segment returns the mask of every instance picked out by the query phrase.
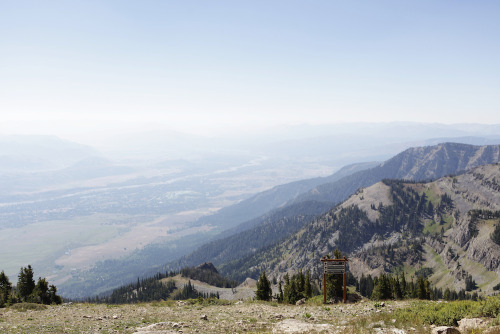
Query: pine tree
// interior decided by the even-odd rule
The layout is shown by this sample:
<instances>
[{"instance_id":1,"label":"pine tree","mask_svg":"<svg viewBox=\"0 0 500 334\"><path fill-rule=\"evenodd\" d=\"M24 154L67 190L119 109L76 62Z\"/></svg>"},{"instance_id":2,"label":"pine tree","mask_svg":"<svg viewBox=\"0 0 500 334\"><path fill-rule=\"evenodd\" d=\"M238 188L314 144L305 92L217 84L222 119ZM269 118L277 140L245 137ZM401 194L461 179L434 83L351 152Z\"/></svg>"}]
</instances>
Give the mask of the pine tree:
<instances>
[{"instance_id":1,"label":"pine tree","mask_svg":"<svg viewBox=\"0 0 500 334\"><path fill-rule=\"evenodd\" d=\"M301 292L305 291L305 278L303 273L301 269L300 269L298 274L297 281L297 289L300 293Z\"/></svg>"},{"instance_id":2,"label":"pine tree","mask_svg":"<svg viewBox=\"0 0 500 334\"><path fill-rule=\"evenodd\" d=\"M450 301L451 299L451 293L449 289L450 288L446 288L446 290L445 290L443 298L447 301Z\"/></svg>"},{"instance_id":3,"label":"pine tree","mask_svg":"<svg viewBox=\"0 0 500 334\"><path fill-rule=\"evenodd\" d=\"M417 281L417 297L420 299L427 299L427 295L425 286L425 282L423 276L418 276Z\"/></svg>"},{"instance_id":4,"label":"pine tree","mask_svg":"<svg viewBox=\"0 0 500 334\"><path fill-rule=\"evenodd\" d=\"M287 287L285 287L285 301L290 304L294 304L300 299L298 294L297 287L295 279L291 279L287 290Z\"/></svg>"},{"instance_id":5,"label":"pine tree","mask_svg":"<svg viewBox=\"0 0 500 334\"><path fill-rule=\"evenodd\" d=\"M44 277L43 280L40 276L36 284L30 297L31 300L36 303L45 304L50 304L50 299L48 291L49 291L48 283Z\"/></svg>"},{"instance_id":6,"label":"pine tree","mask_svg":"<svg viewBox=\"0 0 500 334\"><path fill-rule=\"evenodd\" d=\"M49 288L48 292L49 298L49 303L52 304L60 304L62 303L62 299L61 297L57 295L57 289L55 285L50 285Z\"/></svg>"},{"instance_id":7,"label":"pine tree","mask_svg":"<svg viewBox=\"0 0 500 334\"><path fill-rule=\"evenodd\" d=\"M256 299L259 300L270 301L272 297L272 290L270 282L267 278L265 272L266 271L264 271L259 278L257 284Z\"/></svg>"},{"instance_id":8,"label":"pine tree","mask_svg":"<svg viewBox=\"0 0 500 334\"><path fill-rule=\"evenodd\" d=\"M397 299L401 299L403 298L403 294L401 289L400 280L399 282L399 277L397 274L393 281L393 293L395 298Z\"/></svg>"},{"instance_id":9,"label":"pine tree","mask_svg":"<svg viewBox=\"0 0 500 334\"><path fill-rule=\"evenodd\" d=\"M1 273L0 271L0 308L3 307L7 306L10 302L11 295L12 289L12 285L8 277L4 272L3 269Z\"/></svg>"},{"instance_id":10,"label":"pine tree","mask_svg":"<svg viewBox=\"0 0 500 334\"><path fill-rule=\"evenodd\" d=\"M305 298L311 298L312 296L312 288L310 276L310 272L311 271L307 270L305 281L304 294Z\"/></svg>"},{"instance_id":11,"label":"pine tree","mask_svg":"<svg viewBox=\"0 0 500 334\"><path fill-rule=\"evenodd\" d=\"M490 237L492 241L499 245L500 245L500 223L497 223L495 226L495 228Z\"/></svg>"},{"instance_id":12,"label":"pine tree","mask_svg":"<svg viewBox=\"0 0 500 334\"><path fill-rule=\"evenodd\" d=\"M389 276L385 274L382 274L379 278L371 296L372 299L377 300L391 299L392 295L391 280Z\"/></svg>"},{"instance_id":13,"label":"pine tree","mask_svg":"<svg viewBox=\"0 0 500 334\"><path fill-rule=\"evenodd\" d=\"M19 299L23 302L27 302L30 301L30 297L35 287L35 282L33 278L33 271L31 265L26 268L21 268L20 272L18 276L17 290L19 295Z\"/></svg>"},{"instance_id":14,"label":"pine tree","mask_svg":"<svg viewBox=\"0 0 500 334\"><path fill-rule=\"evenodd\" d=\"M408 293L407 288L407 284L405 276L404 271L402 272L401 283L401 289L402 297L405 298L407 297Z\"/></svg>"}]
</instances>

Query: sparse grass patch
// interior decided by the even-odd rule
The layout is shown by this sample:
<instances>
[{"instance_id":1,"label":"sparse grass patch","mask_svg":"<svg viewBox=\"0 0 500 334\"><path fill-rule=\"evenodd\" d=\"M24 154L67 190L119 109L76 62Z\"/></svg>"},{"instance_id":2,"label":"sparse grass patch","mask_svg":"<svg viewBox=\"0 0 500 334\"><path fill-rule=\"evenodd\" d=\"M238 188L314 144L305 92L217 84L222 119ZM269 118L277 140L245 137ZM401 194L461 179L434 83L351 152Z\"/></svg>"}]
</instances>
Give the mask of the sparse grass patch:
<instances>
[{"instance_id":1,"label":"sparse grass patch","mask_svg":"<svg viewBox=\"0 0 500 334\"><path fill-rule=\"evenodd\" d=\"M397 321L406 324L414 322L424 324L433 324L439 326L458 326L458 321L466 317L487 317L494 318L499 316L500 312L500 297L491 297L482 302L466 301L459 301L438 303L423 301L413 302L410 307L403 309L398 309L394 314Z\"/></svg>"},{"instance_id":2,"label":"sparse grass patch","mask_svg":"<svg viewBox=\"0 0 500 334\"><path fill-rule=\"evenodd\" d=\"M154 301L149 304L153 307L171 307L175 305L175 301L173 300L167 300L163 301L164 300L160 301Z\"/></svg>"},{"instance_id":3,"label":"sparse grass patch","mask_svg":"<svg viewBox=\"0 0 500 334\"><path fill-rule=\"evenodd\" d=\"M117 304L106 304L106 307L109 308L118 308L121 306Z\"/></svg>"},{"instance_id":4,"label":"sparse grass patch","mask_svg":"<svg viewBox=\"0 0 500 334\"><path fill-rule=\"evenodd\" d=\"M49 307L48 306L40 304L30 303L19 303L11 306L10 308L19 312L24 312L30 310L38 311L47 309Z\"/></svg>"},{"instance_id":5,"label":"sparse grass patch","mask_svg":"<svg viewBox=\"0 0 500 334\"><path fill-rule=\"evenodd\" d=\"M323 295L318 295L313 297L312 297L306 300L306 304L308 305L315 306L319 306L323 305Z\"/></svg>"}]
</instances>

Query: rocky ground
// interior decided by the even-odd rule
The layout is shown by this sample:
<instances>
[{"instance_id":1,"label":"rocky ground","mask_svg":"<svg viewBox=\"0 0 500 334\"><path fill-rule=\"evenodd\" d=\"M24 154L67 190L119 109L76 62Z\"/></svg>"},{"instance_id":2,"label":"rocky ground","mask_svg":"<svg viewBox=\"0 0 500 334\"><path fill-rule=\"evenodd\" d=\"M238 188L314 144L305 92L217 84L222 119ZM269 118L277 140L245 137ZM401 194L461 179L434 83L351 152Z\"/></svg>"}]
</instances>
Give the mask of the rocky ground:
<instances>
[{"instance_id":1,"label":"rocky ground","mask_svg":"<svg viewBox=\"0 0 500 334\"><path fill-rule=\"evenodd\" d=\"M215 305L170 301L128 305L81 304L77 303L58 306L51 306L28 310L13 307L0 309L0 333L126 333L149 334L181 333L354 333L438 333L438 328L415 324L409 318L402 322L394 317L393 312L399 308L408 307L408 302L386 302L383 307L371 301L364 301L354 304L320 305L305 304L300 306L258 302L228 302ZM476 320L475 328L455 328L462 333L500 333L500 329L489 327L488 321ZM482 322L481 326L477 325L477 321Z\"/></svg>"}]
</instances>

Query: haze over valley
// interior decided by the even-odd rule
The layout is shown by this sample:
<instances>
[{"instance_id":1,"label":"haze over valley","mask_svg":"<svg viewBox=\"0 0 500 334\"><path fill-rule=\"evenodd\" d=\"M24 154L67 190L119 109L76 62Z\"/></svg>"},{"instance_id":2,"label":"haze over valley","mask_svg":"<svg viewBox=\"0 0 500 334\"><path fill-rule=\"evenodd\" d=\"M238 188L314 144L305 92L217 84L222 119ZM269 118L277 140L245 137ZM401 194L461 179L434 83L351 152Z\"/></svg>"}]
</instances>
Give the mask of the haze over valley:
<instances>
[{"instance_id":1,"label":"haze over valley","mask_svg":"<svg viewBox=\"0 0 500 334\"><path fill-rule=\"evenodd\" d=\"M82 297L105 291L136 277L149 273L186 254L223 232L280 207L320 185L373 166L412 145L437 143L451 139L427 137L439 131L460 141L476 144L500 143L495 127L481 126L467 132L464 127L413 123L397 124L350 124L341 131L335 126L282 128L282 132L228 141L224 138L205 138L170 132L156 136L135 134L135 144L145 148L139 156L128 141L113 151L106 151L86 145L48 136L4 136L1 141L2 159L0 180L3 190L0 203L2 268L10 277L15 277L19 267L28 262L39 272L57 284L65 294ZM102 277L102 270L96 269L107 260L118 261L116 266L127 269L125 273L103 285L88 284ZM320 200L326 209L341 200L327 197ZM353 168L341 168L345 165L366 162ZM289 183L285 188L270 188ZM87 287L83 296L81 284ZM293 140L293 131L300 134Z\"/></svg>"}]
</instances>

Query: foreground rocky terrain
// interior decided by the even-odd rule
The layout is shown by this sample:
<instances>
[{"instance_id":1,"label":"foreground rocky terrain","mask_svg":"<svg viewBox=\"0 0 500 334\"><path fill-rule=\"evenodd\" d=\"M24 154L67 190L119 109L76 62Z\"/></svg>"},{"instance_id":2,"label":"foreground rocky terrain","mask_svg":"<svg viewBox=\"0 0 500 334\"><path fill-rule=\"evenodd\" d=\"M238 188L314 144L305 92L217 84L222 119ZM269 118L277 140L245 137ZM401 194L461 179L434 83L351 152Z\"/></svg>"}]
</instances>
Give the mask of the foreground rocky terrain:
<instances>
[{"instance_id":1,"label":"foreground rocky terrain","mask_svg":"<svg viewBox=\"0 0 500 334\"><path fill-rule=\"evenodd\" d=\"M285 305L274 303L243 301L233 302L217 300L192 301L173 301L126 305L82 304L78 303L56 306L18 305L10 308L0 309L0 333L136 333L140 334L187 333L375 333L439 333L441 328L434 325L422 324L411 311L406 312L416 301L393 301L382 303L364 301L354 304L323 305L318 300L301 305ZM495 319L485 318L459 321L459 326L447 328L449 333L500 333L500 327L495 327Z\"/></svg>"}]
</instances>

